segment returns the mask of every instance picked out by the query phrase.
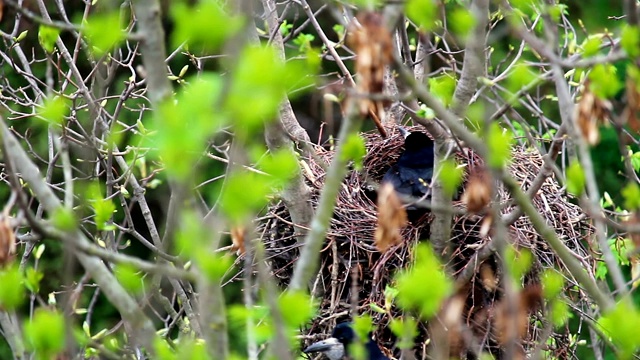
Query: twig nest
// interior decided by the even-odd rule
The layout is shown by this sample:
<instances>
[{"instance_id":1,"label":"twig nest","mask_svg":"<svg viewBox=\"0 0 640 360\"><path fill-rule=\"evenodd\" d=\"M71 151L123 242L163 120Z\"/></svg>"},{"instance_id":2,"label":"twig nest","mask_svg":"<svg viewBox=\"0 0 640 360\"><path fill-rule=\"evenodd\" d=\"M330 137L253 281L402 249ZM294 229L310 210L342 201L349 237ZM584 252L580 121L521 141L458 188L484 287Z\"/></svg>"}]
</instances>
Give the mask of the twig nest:
<instances>
[{"instance_id":1,"label":"twig nest","mask_svg":"<svg viewBox=\"0 0 640 360\"><path fill-rule=\"evenodd\" d=\"M380 253L374 243L378 212L375 201L377 185L385 172L398 157L404 142L402 135L392 133L384 140L376 133L364 133L367 151L362 172L350 171L340 189L331 225L321 257L320 273L315 281L316 293L322 295L319 315L309 329L310 333L330 334L336 323L350 317L350 302L357 294L359 313L369 312L377 326L376 339L384 347L392 350L395 340L387 327L391 315L395 317L402 314L392 305L390 313L375 312L373 308L385 308L385 287L391 284L395 272L410 264L412 246L421 239L428 240L430 215L407 225L400 231L401 241L385 244L386 252ZM457 276L470 266L472 275L464 293L465 305L461 316L465 319L480 319L490 313L489 309L499 307L500 291L498 262L492 257L483 262L477 262L480 253L488 249L484 246L491 241L491 232L481 233L482 215L454 215L449 258ZM546 179L532 201L537 210L545 217L548 223L582 262L587 272L594 274L594 260L584 241L592 232L591 224L581 209L570 202L568 197L552 176ZM274 274L283 286L288 285L298 251L290 218L282 201L271 206L259 227ZM537 284L542 269L550 267L564 269L563 264L536 231L528 217L522 216L509 227L510 242L517 248L528 248L533 256L533 267L525 277L525 284ZM515 145L509 171L526 191L542 168L544 160L535 149ZM332 151L317 147L317 159L310 159L306 171L308 183L313 189L312 202L316 206L324 183L325 169L333 157ZM485 351L499 352L499 334L495 333L496 324L489 326L464 320L464 325L469 327ZM467 164L466 171L472 171L484 163L473 151L461 151L456 154L457 161ZM501 187L498 192L503 215L515 209L509 193ZM428 324L420 323L415 351L421 351L421 346L428 338ZM566 337L554 335L557 354L571 350ZM535 340L543 329L528 327L523 340ZM583 300L576 300L577 305L588 309L588 303ZM461 201L454 201L454 208L465 208ZM410 131L423 131L416 127Z\"/></svg>"}]
</instances>

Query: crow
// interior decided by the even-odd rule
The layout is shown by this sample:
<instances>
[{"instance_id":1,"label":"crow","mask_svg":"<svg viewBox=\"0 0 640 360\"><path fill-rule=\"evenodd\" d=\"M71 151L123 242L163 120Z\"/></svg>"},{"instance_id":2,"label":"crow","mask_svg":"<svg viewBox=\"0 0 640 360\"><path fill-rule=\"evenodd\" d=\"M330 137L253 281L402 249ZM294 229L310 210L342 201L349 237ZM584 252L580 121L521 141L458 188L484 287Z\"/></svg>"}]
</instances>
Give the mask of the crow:
<instances>
[{"instance_id":1,"label":"crow","mask_svg":"<svg viewBox=\"0 0 640 360\"><path fill-rule=\"evenodd\" d=\"M302 351L305 353L321 352L331 360L339 360L345 358L349 358L349 346L356 340L356 334L349 323L344 322L339 324L333 329L332 335L330 338L314 343ZM369 336L366 343L364 345L366 352L366 360L389 360L389 358L384 355L378 346L370 336Z\"/></svg>"},{"instance_id":2,"label":"crow","mask_svg":"<svg viewBox=\"0 0 640 360\"><path fill-rule=\"evenodd\" d=\"M422 198L430 192L430 185L433 174L434 160L434 143L427 135L421 132L408 132L399 126L401 134L405 135L404 150L398 159L396 163L391 166L382 178L382 183L387 182L391 183L397 192L405 197Z\"/></svg>"}]
</instances>

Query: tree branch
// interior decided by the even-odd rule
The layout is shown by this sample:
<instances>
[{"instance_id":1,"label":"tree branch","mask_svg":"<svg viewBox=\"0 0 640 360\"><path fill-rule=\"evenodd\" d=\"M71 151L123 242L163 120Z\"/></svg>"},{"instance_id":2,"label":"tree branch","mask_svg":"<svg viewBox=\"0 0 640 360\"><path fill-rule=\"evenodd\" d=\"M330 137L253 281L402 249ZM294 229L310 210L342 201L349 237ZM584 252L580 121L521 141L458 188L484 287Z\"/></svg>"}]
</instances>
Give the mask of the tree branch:
<instances>
[{"instance_id":1,"label":"tree branch","mask_svg":"<svg viewBox=\"0 0 640 360\"><path fill-rule=\"evenodd\" d=\"M348 170L347 161L344 155L342 143L352 134L357 132L362 123L362 119L356 115L357 110L351 101L348 107L347 114L342 123L338 137L339 142L331 164L325 176L325 181L324 188L320 197L316 213L312 220L310 230L306 237L298 260L295 266L289 289L295 291L299 291L303 290L314 276L318 267L320 251L324 242L329 227L336 201L336 198L342 182Z\"/></svg>"},{"instance_id":2,"label":"tree branch","mask_svg":"<svg viewBox=\"0 0 640 360\"><path fill-rule=\"evenodd\" d=\"M124 321L130 326L134 336L134 341L143 346L149 351L153 350L152 343L156 333L153 325L135 301L116 279L103 262L99 259L81 252L74 253L79 261L102 290L105 295L120 313ZM15 169L27 183L45 209L51 214L61 209L63 205L44 181L38 169L29 158L6 126L3 119L0 119L0 124L2 135L4 156L11 162ZM88 239L78 230L67 234L64 241L73 247L87 247L89 243Z\"/></svg>"}]
</instances>

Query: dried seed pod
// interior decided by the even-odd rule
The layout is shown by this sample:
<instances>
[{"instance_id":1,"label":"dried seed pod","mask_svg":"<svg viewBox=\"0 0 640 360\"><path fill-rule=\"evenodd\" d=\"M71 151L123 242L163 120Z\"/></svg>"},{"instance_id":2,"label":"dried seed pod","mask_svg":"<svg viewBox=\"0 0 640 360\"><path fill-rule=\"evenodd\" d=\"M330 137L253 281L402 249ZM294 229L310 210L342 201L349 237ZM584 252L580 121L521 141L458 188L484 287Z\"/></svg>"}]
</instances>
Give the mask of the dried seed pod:
<instances>
[{"instance_id":1,"label":"dried seed pod","mask_svg":"<svg viewBox=\"0 0 640 360\"><path fill-rule=\"evenodd\" d=\"M492 292L496 290L498 286L499 282L499 278L491 266L487 262L483 262L480 267L479 276L482 284L485 290Z\"/></svg>"},{"instance_id":2,"label":"dried seed pod","mask_svg":"<svg viewBox=\"0 0 640 360\"><path fill-rule=\"evenodd\" d=\"M598 125L606 120L610 119L610 114L612 110L612 104L608 101L597 97L594 93L590 91L587 83L584 87L584 91L580 100L575 109L575 115L574 115L577 127L579 128L583 137L589 145L596 145L600 140L600 135Z\"/></svg>"},{"instance_id":3,"label":"dried seed pod","mask_svg":"<svg viewBox=\"0 0 640 360\"><path fill-rule=\"evenodd\" d=\"M634 289L640 285L640 233L630 231L629 234L631 240L634 246L634 250L630 258L631 272L631 276L633 280L632 287ZM636 211L630 217L625 223L630 226L636 226L640 225L640 213Z\"/></svg>"},{"instance_id":4,"label":"dried seed pod","mask_svg":"<svg viewBox=\"0 0 640 360\"><path fill-rule=\"evenodd\" d=\"M485 169L480 169L475 171L471 174L463 195L462 198L463 203L467 206L468 211L475 213L480 213L487 207L491 199L491 187L490 178Z\"/></svg>"},{"instance_id":5,"label":"dried seed pod","mask_svg":"<svg viewBox=\"0 0 640 360\"><path fill-rule=\"evenodd\" d=\"M542 305L542 288L538 284L526 286L518 295L514 309L511 305L507 299L503 299L495 306L494 321L494 325L499 343L504 346L511 342L521 343L526 336L529 324L529 314L533 313Z\"/></svg>"},{"instance_id":6,"label":"dried seed pod","mask_svg":"<svg viewBox=\"0 0 640 360\"><path fill-rule=\"evenodd\" d=\"M392 246L402 242L401 230L407 223L407 216L406 211L396 193L392 185L388 183L383 183L379 189L378 200L378 219L374 237L375 245L380 252L384 252Z\"/></svg>"},{"instance_id":7,"label":"dried seed pod","mask_svg":"<svg viewBox=\"0 0 640 360\"><path fill-rule=\"evenodd\" d=\"M16 240L14 232L10 224L10 218L7 216L3 216L2 220L0 220L0 266L5 266L13 261L16 250Z\"/></svg>"},{"instance_id":8,"label":"dried seed pod","mask_svg":"<svg viewBox=\"0 0 640 360\"><path fill-rule=\"evenodd\" d=\"M237 252L238 255L244 255L246 250L245 245L245 236L246 232L244 227L240 226L236 226L231 229L232 250Z\"/></svg>"},{"instance_id":9,"label":"dried seed pod","mask_svg":"<svg viewBox=\"0 0 640 360\"><path fill-rule=\"evenodd\" d=\"M384 20L381 14L374 12L363 12L358 15L350 25L347 42L357 55L355 67L358 75L356 90L362 95L383 93L385 66L391 63L393 51L391 33L384 24ZM358 106L361 116L371 115L382 136L387 136L381 121L385 118L384 103L379 100L373 100L363 97L359 102Z\"/></svg>"},{"instance_id":10,"label":"dried seed pod","mask_svg":"<svg viewBox=\"0 0 640 360\"><path fill-rule=\"evenodd\" d=\"M622 120L627 123L632 130L637 133L640 133L640 84L638 84L637 80L632 78L633 77L628 77L626 81L626 95L627 103L624 111L622 116Z\"/></svg>"}]
</instances>

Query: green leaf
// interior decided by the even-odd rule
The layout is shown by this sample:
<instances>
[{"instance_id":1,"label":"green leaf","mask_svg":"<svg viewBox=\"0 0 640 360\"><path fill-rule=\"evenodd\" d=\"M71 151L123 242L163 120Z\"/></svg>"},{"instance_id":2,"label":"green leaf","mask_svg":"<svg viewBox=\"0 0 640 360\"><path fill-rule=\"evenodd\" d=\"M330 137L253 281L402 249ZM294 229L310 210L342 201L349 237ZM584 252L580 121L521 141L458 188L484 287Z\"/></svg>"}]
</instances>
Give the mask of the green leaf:
<instances>
[{"instance_id":1,"label":"green leaf","mask_svg":"<svg viewBox=\"0 0 640 360\"><path fill-rule=\"evenodd\" d=\"M334 26L333 24L332 30L335 32L339 39L340 39L344 38L345 34L345 27L341 24L335 24Z\"/></svg>"},{"instance_id":2,"label":"green leaf","mask_svg":"<svg viewBox=\"0 0 640 360\"><path fill-rule=\"evenodd\" d=\"M292 27L293 29L293 24L290 24L286 21L288 20L284 20L280 26L279 30L280 30L281 35L284 37L288 36L290 34Z\"/></svg>"},{"instance_id":3,"label":"green leaf","mask_svg":"<svg viewBox=\"0 0 640 360\"><path fill-rule=\"evenodd\" d=\"M600 261L601 262L597 262L596 267L595 278L599 280L605 280L608 273L608 268L604 262Z\"/></svg>"},{"instance_id":4,"label":"green leaf","mask_svg":"<svg viewBox=\"0 0 640 360\"><path fill-rule=\"evenodd\" d=\"M561 3L557 4L547 5L547 10L550 16L554 22L559 22L561 18L562 15L566 15L565 16L569 15L568 6L565 4L559 4Z\"/></svg>"},{"instance_id":5,"label":"green leaf","mask_svg":"<svg viewBox=\"0 0 640 360\"><path fill-rule=\"evenodd\" d=\"M316 307L312 301L310 296L304 292L298 291L294 292L288 291L282 294L278 299L278 303L282 314L285 325L292 328L298 328L303 326L315 316L316 312Z\"/></svg>"},{"instance_id":6,"label":"green leaf","mask_svg":"<svg viewBox=\"0 0 640 360\"><path fill-rule=\"evenodd\" d=\"M564 287L564 279L562 275L555 270L551 269L547 269L543 272L542 279L543 292L545 299L550 300L558 296L562 291Z\"/></svg>"},{"instance_id":7,"label":"green leaf","mask_svg":"<svg viewBox=\"0 0 640 360\"><path fill-rule=\"evenodd\" d=\"M293 152L290 148L283 148L265 156L264 157L262 149L254 155L254 159L260 159L257 165L258 169L272 176L269 180L273 186L283 186L297 174L300 170L297 159Z\"/></svg>"},{"instance_id":8,"label":"green leaf","mask_svg":"<svg viewBox=\"0 0 640 360\"><path fill-rule=\"evenodd\" d=\"M42 108L40 108L38 112L39 116L49 123L56 124L63 124L65 119L69 112L69 103L66 99L59 96L55 96L52 98L47 98L44 102Z\"/></svg>"},{"instance_id":9,"label":"green leaf","mask_svg":"<svg viewBox=\"0 0 640 360\"><path fill-rule=\"evenodd\" d=\"M594 94L600 98L605 99L614 97L623 87L623 82L617 77L615 65L607 64L596 64L587 77L590 79L589 88Z\"/></svg>"},{"instance_id":10,"label":"green leaf","mask_svg":"<svg viewBox=\"0 0 640 360\"><path fill-rule=\"evenodd\" d=\"M558 298L550 299L550 317L552 322L556 328L559 328L565 325L565 324L571 316L569 305L563 300Z\"/></svg>"},{"instance_id":11,"label":"green leaf","mask_svg":"<svg viewBox=\"0 0 640 360\"><path fill-rule=\"evenodd\" d=\"M591 37L584 42L582 46L583 50L583 56L585 57L589 57L595 55L599 52L601 43L602 43L601 39L598 37Z\"/></svg>"},{"instance_id":12,"label":"green leaf","mask_svg":"<svg viewBox=\"0 0 640 360\"><path fill-rule=\"evenodd\" d=\"M427 31L435 28L436 22L438 15L437 10L438 10L436 2L433 0L408 0L406 3L405 10L408 17L419 26L422 30Z\"/></svg>"},{"instance_id":13,"label":"green leaf","mask_svg":"<svg viewBox=\"0 0 640 360\"><path fill-rule=\"evenodd\" d=\"M354 165L355 169L359 171L364 167L362 162L366 153L365 141L359 134L355 133L349 135L342 145L342 151L341 155L343 161L354 161Z\"/></svg>"},{"instance_id":14,"label":"green leaf","mask_svg":"<svg viewBox=\"0 0 640 360\"><path fill-rule=\"evenodd\" d=\"M220 111L214 111L214 106L220 95L223 84L219 76L210 73L206 73L196 78L189 78L189 85L181 89L175 100L169 98L160 106L154 126L157 133L152 140L156 140L156 146L169 174L183 180L193 177L193 168L208 144L208 139L228 121L225 113Z\"/></svg>"},{"instance_id":15,"label":"green leaf","mask_svg":"<svg viewBox=\"0 0 640 360\"><path fill-rule=\"evenodd\" d=\"M580 163L576 160L573 160L568 168L566 172L567 190L570 193L578 197L583 193L586 182L585 175Z\"/></svg>"},{"instance_id":16,"label":"green leaf","mask_svg":"<svg viewBox=\"0 0 640 360\"><path fill-rule=\"evenodd\" d=\"M141 294L143 291L145 286L142 275L139 270L131 265L127 264L116 264L114 271L116 278L125 289L130 293L137 294Z\"/></svg>"},{"instance_id":17,"label":"green leaf","mask_svg":"<svg viewBox=\"0 0 640 360\"><path fill-rule=\"evenodd\" d=\"M38 38L40 44L44 50L48 53L52 53L55 49L55 45L60 33L60 29L51 27L46 25L39 25ZM23 35L21 33L18 38ZM17 38L16 41L20 41Z\"/></svg>"},{"instance_id":18,"label":"green leaf","mask_svg":"<svg viewBox=\"0 0 640 360\"><path fill-rule=\"evenodd\" d=\"M290 61L286 63L278 56L272 47L248 46L242 53L236 65L230 90L226 99L225 107L235 121L236 135L242 139L249 139L257 133L262 131L265 121L272 121L278 114L278 110L281 102L287 93L295 90L296 95L300 94L299 89L312 83L314 79L311 75L315 69L312 61Z\"/></svg>"},{"instance_id":19,"label":"green leaf","mask_svg":"<svg viewBox=\"0 0 640 360\"><path fill-rule=\"evenodd\" d=\"M269 179L265 176L243 170L239 170L233 172L229 175L224 189L221 195L220 204L223 211L230 220L235 223L242 223L266 205L268 201L268 195L273 191L269 185Z\"/></svg>"},{"instance_id":20,"label":"green leaf","mask_svg":"<svg viewBox=\"0 0 640 360\"><path fill-rule=\"evenodd\" d=\"M630 156L630 159L632 166L636 172L640 172L640 151L636 152L632 152Z\"/></svg>"},{"instance_id":21,"label":"green leaf","mask_svg":"<svg viewBox=\"0 0 640 360\"><path fill-rule=\"evenodd\" d=\"M74 231L77 227L77 220L73 211L70 209L60 206L62 207L57 208L51 216L51 219L54 226L60 230L65 231Z\"/></svg>"},{"instance_id":22,"label":"green leaf","mask_svg":"<svg viewBox=\"0 0 640 360\"><path fill-rule=\"evenodd\" d=\"M405 270L396 275L396 279L398 294L397 299L400 306L405 309L415 309L419 311L421 316L426 319L430 318L438 311L443 300L451 294L453 290L453 283L446 275L442 266L428 244L420 243L415 250L416 260L414 267L408 270Z\"/></svg>"},{"instance_id":23,"label":"green leaf","mask_svg":"<svg viewBox=\"0 0 640 360\"><path fill-rule=\"evenodd\" d=\"M28 349L36 352L38 359L49 359L53 358L65 348L65 324L63 315L55 311L43 308L37 308L31 321L26 321L24 325L25 338L25 342Z\"/></svg>"},{"instance_id":24,"label":"green leaf","mask_svg":"<svg viewBox=\"0 0 640 360\"><path fill-rule=\"evenodd\" d=\"M177 352L176 356L178 360L196 359L209 360L211 358L207 352L206 343L200 339L196 339L188 337L180 338L180 346L177 347Z\"/></svg>"},{"instance_id":25,"label":"green leaf","mask_svg":"<svg viewBox=\"0 0 640 360\"><path fill-rule=\"evenodd\" d=\"M120 17L119 13L114 11L110 13L97 13L89 17L84 27L84 32L93 50L97 56L101 56L120 44L124 40L125 36L120 24Z\"/></svg>"},{"instance_id":26,"label":"green leaf","mask_svg":"<svg viewBox=\"0 0 640 360\"><path fill-rule=\"evenodd\" d=\"M503 168L511 159L511 146L513 138L511 134L503 129L498 123L494 122L490 125L487 136L488 153L487 158L488 165L494 168Z\"/></svg>"},{"instance_id":27,"label":"green leaf","mask_svg":"<svg viewBox=\"0 0 640 360\"><path fill-rule=\"evenodd\" d=\"M538 13L539 1L535 0L511 0L510 3L513 7L515 12L520 13L532 19L539 14Z\"/></svg>"},{"instance_id":28,"label":"green leaf","mask_svg":"<svg viewBox=\"0 0 640 360\"><path fill-rule=\"evenodd\" d=\"M311 48L311 44L315 39L314 35L310 34L300 33L293 41L294 45L298 46L298 50L301 52L304 52L310 48Z\"/></svg>"},{"instance_id":29,"label":"green leaf","mask_svg":"<svg viewBox=\"0 0 640 360\"><path fill-rule=\"evenodd\" d=\"M169 344L167 340L159 336L156 336L153 341L153 345L155 352L155 356L160 360L177 360L177 357L174 352L172 348Z\"/></svg>"},{"instance_id":30,"label":"green leaf","mask_svg":"<svg viewBox=\"0 0 640 360\"><path fill-rule=\"evenodd\" d=\"M623 27L621 35L621 41L620 43L622 47L629 56L629 57L634 58L640 56L640 29L636 26L631 26L627 25Z\"/></svg>"},{"instance_id":31,"label":"green leaf","mask_svg":"<svg viewBox=\"0 0 640 360\"><path fill-rule=\"evenodd\" d=\"M634 211L640 209L640 188L636 182L631 182L622 189L621 193L624 199L624 204L625 208L629 211Z\"/></svg>"},{"instance_id":32,"label":"green leaf","mask_svg":"<svg viewBox=\"0 0 640 360\"><path fill-rule=\"evenodd\" d=\"M12 310L21 305L25 298L25 291L22 283L23 277L18 267L16 265L0 270L0 289L0 308L7 310Z\"/></svg>"},{"instance_id":33,"label":"green leaf","mask_svg":"<svg viewBox=\"0 0 640 360\"><path fill-rule=\"evenodd\" d=\"M40 289L40 283L44 276L44 274L36 269L32 267L28 267L25 272L24 281L25 286L30 292L34 293L38 293Z\"/></svg>"},{"instance_id":34,"label":"green leaf","mask_svg":"<svg viewBox=\"0 0 640 360\"><path fill-rule=\"evenodd\" d=\"M390 329L399 340L395 345L400 349L409 350L413 348L414 344L414 340L418 333L417 320L411 317L405 317L403 318L396 318L392 319L390 325Z\"/></svg>"},{"instance_id":35,"label":"green leaf","mask_svg":"<svg viewBox=\"0 0 640 360\"><path fill-rule=\"evenodd\" d=\"M383 308L379 306L375 303L371 302L369 305L371 310L378 313L382 314L386 314L386 310Z\"/></svg>"},{"instance_id":36,"label":"green leaf","mask_svg":"<svg viewBox=\"0 0 640 360\"><path fill-rule=\"evenodd\" d=\"M95 182L91 184L86 196L94 210L96 227L100 230L113 230L113 225L106 224L111 220L113 214L116 210L115 204L113 203L112 199L106 199L102 197L99 183Z\"/></svg>"},{"instance_id":37,"label":"green leaf","mask_svg":"<svg viewBox=\"0 0 640 360\"><path fill-rule=\"evenodd\" d=\"M458 7L448 14L449 18L448 24L451 26L451 29L455 35L461 38L466 42L467 38L470 34L476 24L476 20L471 11L462 7Z\"/></svg>"},{"instance_id":38,"label":"green leaf","mask_svg":"<svg viewBox=\"0 0 640 360\"><path fill-rule=\"evenodd\" d=\"M636 308L628 299L625 299L616 304L614 308L603 315L598 321L598 325L603 332L609 335L614 344L618 347L618 354L620 359L631 359L635 351L640 348L640 332L637 331L637 325L640 324L640 314Z\"/></svg>"},{"instance_id":39,"label":"green leaf","mask_svg":"<svg viewBox=\"0 0 640 360\"><path fill-rule=\"evenodd\" d=\"M521 248L516 250L513 246L507 246L505 253L505 257L504 261L512 277L515 281L519 283L520 279L528 272L531 267L533 263L533 256L530 250L525 248Z\"/></svg>"},{"instance_id":40,"label":"green leaf","mask_svg":"<svg viewBox=\"0 0 640 360\"><path fill-rule=\"evenodd\" d=\"M486 115L485 107L483 102L475 102L470 104L467 110L466 118L464 120L465 125L471 130L476 133L480 132L483 127ZM517 122L514 122L515 125Z\"/></svg>"},{"instance_id":41,"label":"green leaf","mask_svg":"<svg viewBox=\"0 0 640 360\"><path fill-rule=\"evenodd\" d=\"M234 260L230 254L207 253L206 248L201 248L202 250L195 254L195 259L198 266L211 282L217 282L233 267Z\"/></svg>"},{"instance_id":42,"label":"green leaf","mask_svg":"<svg viewBox=\"0 0 640 360\"><path fill-rule=\"evenodd\" d=\"M539 76L533 71L531 67L523 63L517 63L513 68L513 70L506 80L506 88L512 93L516 93L524 88L529 87L539 82L540 80ZM513 100L517 101L513 104L518 104L517 98Z\"/></svg>"},{"instance_id":43,"label":"green leaf","mask_svg":"<svg viewBox=\"0 0 640 360\"><path fill-rule=\"evenodd\" d=\"M451 196L457 191L459 187L462 182L464 172L463 167L458 165L454 160L450 159L445 159L440 165L438 176L439 180L440 181L447 196Z\"/></svg>"},{"instance_id":44,"label":"green leaf","mask_svg":"<svg viewBox=\"0 0 640 360\"><path fill-rule=\"evenodd\" d=\"M455 76L448 73L445 73L435 77L429 78L429 89L445 106L449 106L452 102L453 97L455 90L456 85L456 81Z\"/></svg>"},{"instance_id":45,"label":"green leaf","mask_svg":"<svg viewBox=\"0 0 640 360\"><path fill-rule=\"evenodd\" d=\"M233 15L227 12L220 1L210 0L197 2L196 6L190 6L185 2L177 2L170 7L170 15L175 24L175 29L172 33L171 40L173 48L180 46L183 42L187 42L190 49L196 48L201 49L206 53L216 52L220 46L241 29L244 23L244 19ZM219 25L224 23L224 27Z\"/></svg>"},{"instance_id":46,"label":"green leaf","mask_svg":"<svg viewBox=\"0 0 640 360\"><path fill-rule=\"evenodd\" d=\"M209 237L200 216L193 211L188 209L186 209L182 212L179 224L181 224L176 234L175 251L180 254L186 259L190 259L206 248L206 241Z\"/></svg>"}]
</instances>

